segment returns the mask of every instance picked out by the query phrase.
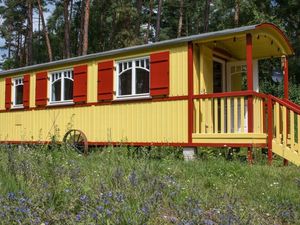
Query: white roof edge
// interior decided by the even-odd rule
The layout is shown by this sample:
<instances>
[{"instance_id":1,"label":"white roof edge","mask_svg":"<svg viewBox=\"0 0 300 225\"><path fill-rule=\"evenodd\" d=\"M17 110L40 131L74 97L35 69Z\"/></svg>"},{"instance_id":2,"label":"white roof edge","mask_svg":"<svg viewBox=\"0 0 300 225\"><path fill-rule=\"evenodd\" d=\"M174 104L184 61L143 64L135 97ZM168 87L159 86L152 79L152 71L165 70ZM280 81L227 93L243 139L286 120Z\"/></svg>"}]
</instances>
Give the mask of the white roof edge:
<instances>
[{"instance_id":1,"label":"white roof edge","mask_svg":"<svg viewBox=\"0 0 300 225\"><path fill-rule=\"evenodd\" d=\"M83 56L81 56L55 61L34 65L18 68L0 72L0 76L13 75L30 72L36 70L42 70L46 69L50 67L58 66L69 63L78 63L83 62L88 60L97 59L104 57L111 56L126 52L138 51L138 50L155 48L160 47L176 44L184 43L197 40L201 40L210 38L215 37L220 37L225 36L231 34L242 33L248 31L254 30L257 25L249 25L251 26L246 26L218 31L194 35L168 40L158 42L149 44L140 45L119 49L112 50L103 52L95 53Z\"/></svg>"}]
</instances>

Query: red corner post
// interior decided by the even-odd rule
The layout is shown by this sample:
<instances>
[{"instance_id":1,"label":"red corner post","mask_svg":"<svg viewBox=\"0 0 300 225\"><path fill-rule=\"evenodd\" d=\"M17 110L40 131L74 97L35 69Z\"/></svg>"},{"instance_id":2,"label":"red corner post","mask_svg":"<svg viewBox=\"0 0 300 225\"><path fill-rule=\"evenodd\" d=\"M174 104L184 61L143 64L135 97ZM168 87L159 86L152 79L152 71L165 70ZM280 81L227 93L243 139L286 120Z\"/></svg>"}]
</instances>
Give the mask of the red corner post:
<instances>
[{"instance_id":1,"label":"red corner post","mask_svg":"<svg viewBox=\"0 0 300 225\"><path fill-rule=\"evenodd\" d=\"M191 144L192 144L193 122L193 93L194 95L193 86L193 44L194 43L190 42L188 44L188 143Z\"/></svg>"},{"instance_id":2,"label":"red corner post","mask_svg":"<svg viewBox=\"0 0 300 225\"><path fill-rule=\"evenodd\" d=\"M253 52L252 45L252 35L249 33L247 33L246 36L246 53L247 73L247 77L248 91L253 91L253 55L252 50ZM250 96L248 98L248 133L253 133L253 98L254 97ZM250 146L248 149L248 160L251 165L253 161L252 153L252 149Z\"/></svg>"}]
</instances>

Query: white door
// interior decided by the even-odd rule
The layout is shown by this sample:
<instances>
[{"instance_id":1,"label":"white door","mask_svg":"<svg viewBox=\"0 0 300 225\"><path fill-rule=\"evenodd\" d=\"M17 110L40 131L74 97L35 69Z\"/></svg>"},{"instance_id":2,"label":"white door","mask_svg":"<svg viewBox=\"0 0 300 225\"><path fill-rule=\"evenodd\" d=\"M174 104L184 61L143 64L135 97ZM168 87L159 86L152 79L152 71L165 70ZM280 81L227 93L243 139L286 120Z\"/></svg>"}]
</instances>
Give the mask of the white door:
<instances>
[{"instance_id":1,"label":"white door","mask_svg":"<svg viewBox=\"0 0 300 225\"><path fill-rule=\"evenodd\" d=\"M236 62L231 62L227 63L227 90L230 92L238 91L242 91L243 89L242 85L243 79L245 76L247 72L247 66L245 61L234 61ZM244 105L244 115L241 115L241 102L239 98L238 103L238 130L239 134L242 131L241 126L241 116L245 117L244 118L244 132L247 133L248 131L248 102L245 98ZM258 73L258 64L257 60L253 60L253 81L254 91L258 92L259 90ZM234 103L232 99L231 104L231 132L234 132Z\"/></svg>"}]
</instances>

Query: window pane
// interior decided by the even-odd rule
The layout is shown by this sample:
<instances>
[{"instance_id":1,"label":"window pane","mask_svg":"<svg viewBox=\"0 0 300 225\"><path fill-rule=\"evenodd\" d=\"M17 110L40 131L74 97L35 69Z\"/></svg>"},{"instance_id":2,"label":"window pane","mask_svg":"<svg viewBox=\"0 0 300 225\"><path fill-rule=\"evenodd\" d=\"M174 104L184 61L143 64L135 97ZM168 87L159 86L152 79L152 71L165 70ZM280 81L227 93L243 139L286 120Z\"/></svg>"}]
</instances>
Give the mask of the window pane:
<instances>
[{"instance_id":1,"label":"window pane","mask_svg":"<svg viewBox=\"0 0 300 225\"><path fill-rule=\"evenodd\" d=\"M73 81L69 79L65 79L64 82L64 95L65 99L63 100L72 100L73 98Z\"/></svg>"},{"instance_id":2,"label":"window pane","mask_svg":"<svg viewBox=\"0 0 300 225\"><path fill-rule=\"evenodd\" d=\"M149 93L149 72L143 69L136 68L136 94Z\"/></svg>"},{"instance_id":3,"label":"window pane","mask_svg":"<svg viewBox=\"0 0 300 225\"><path fill-rule=\"evenodd\" d=\"M16 93L15 100L15 104L18 105L23 104L23 85L18 85L17 87L16 85L15 95Z\"/></svg>"},{"instance_id":4,"label":"window pane","mask_svg":"<svg viewBox=\"0 0 300 225\"><path fill-rule=\"evenodd\" d=\"M119 76L119 94L122 95L129 95L131 94L132 86L132 69L126 71Z\"/></svg>"},{"instance_id":5,"label":"window pane","mask_svg":"<svg viewBox=\"0 0 300 225\"><path fill-rule=\"evenodd\" d=\"M52 101L60 101L61 99L61 80L58 80L52 84Z\"/></svg>"}]
</instances>

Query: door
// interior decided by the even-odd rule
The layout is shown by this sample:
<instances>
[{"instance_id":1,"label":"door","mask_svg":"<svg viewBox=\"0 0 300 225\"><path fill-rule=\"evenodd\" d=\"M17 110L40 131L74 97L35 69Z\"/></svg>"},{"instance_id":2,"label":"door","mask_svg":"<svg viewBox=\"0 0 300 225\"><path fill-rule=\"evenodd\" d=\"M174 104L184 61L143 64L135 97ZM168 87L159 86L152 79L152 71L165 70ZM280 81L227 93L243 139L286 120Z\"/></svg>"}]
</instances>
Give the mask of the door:
<instances>
[{"instance_id":1,"label":"door","mask_svg":"<svg viewBox=\"0 0 300 225\"><path fill-rule=\"evenodd\" d=\"M221 59L213 57L213 93L221 93L225 91L225 86L226 82L225 81L225 61ZM217 103L217 109L213 109L219 111L217 112L218 118L218 124L215 124L215 122L214 122L214 126L216 126L219 133L225 131L221 131L221 104L218 100ZM226 120L224 126L226 130L227 129L226 127L227 125ZM213 112L211 112L210 116L213 117ZM212 100L212 104L214 104L213 102ZM212 106L212 108L214 107L216 106Z\"/></svg>"},{"instance_id":2,"label":"door","mask_svg":"<svg viewBox=\"0 0 300 225\"><path fill-rule=\"evenodd\" d=\"M236 91L240 91L247 90L247 69L246 62L244 61L238 61L234 62L229 62L227 65L227 72L228 78L227 83L228 91L232 92ZM248 131L248 108L247 99L245 99L244 106L244 115L241 115L241 103L239 98L238 103L238 132L241 132L241 116L243 116L245 121L244 128L244 132L247 133ZM253 60L253 79L254 91L259 91L258 78L258 65L257 60ZM233 108L234 106L232 101L231 104L232 114L231 118L233 119ZM231 130L233 133L233 122L231 125Z\"/></svg>"},{"instance_id":3,"label":"door","mask_svg":"<svg viewBox=\"0 0 300 225\"><path fill-rule=\"evenodd\" d=\"M217 58L214 58L213 61L213 93L220 93L225 91L225 61L221 59Z\"/></svg>"}]
</instances>

